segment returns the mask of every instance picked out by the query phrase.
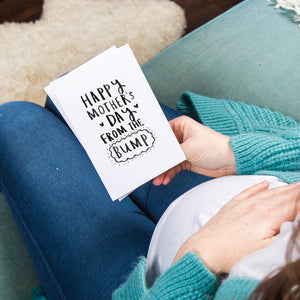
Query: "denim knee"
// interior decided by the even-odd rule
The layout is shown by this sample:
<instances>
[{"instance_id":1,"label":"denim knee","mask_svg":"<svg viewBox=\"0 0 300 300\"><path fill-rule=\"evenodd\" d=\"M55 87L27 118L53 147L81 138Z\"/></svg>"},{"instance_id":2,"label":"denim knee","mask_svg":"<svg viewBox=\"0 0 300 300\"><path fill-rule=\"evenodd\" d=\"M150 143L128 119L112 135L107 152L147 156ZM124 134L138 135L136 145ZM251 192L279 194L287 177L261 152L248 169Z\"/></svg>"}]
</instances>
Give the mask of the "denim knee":
<instances>
[{"instance_id":1,"label":"denim knee","mask_svg":"<svg viewBox=\"0 0 300 300\"><path fill-rule=\"evenodd\" d=\"M34 117L35 112L36 113L40 114L43 109L43 107L33 103L22 101L17 101L13 102L10 102L0 105L0 132L6 128L11 129L11 126L18 122L19 120L18 116L22 115L23 117L26 116L30 116ZM25 118L29 120L33 118Z\"/></svg>"},{"instance_id":2,"label":"denim knee","mask_svg":"<svg viewBox=\"0 0 300 300\"><path fill-rule=\"evenodd\" d=\"M16 147L25 147L25 136L29 136L28 128L30 127L34 132L34 127L42 126L41 119L43 119L43 112L44 108L36 104L28 102L8 102L0 105L0 180L3 175L4 170L4 166L8 166L10 164L8 160L15 158L13 154ZM16 137L19 138L19 143L16 143ZM22 143L20 143L20 137L22 137Z\"/></svg>"}]
</instances>

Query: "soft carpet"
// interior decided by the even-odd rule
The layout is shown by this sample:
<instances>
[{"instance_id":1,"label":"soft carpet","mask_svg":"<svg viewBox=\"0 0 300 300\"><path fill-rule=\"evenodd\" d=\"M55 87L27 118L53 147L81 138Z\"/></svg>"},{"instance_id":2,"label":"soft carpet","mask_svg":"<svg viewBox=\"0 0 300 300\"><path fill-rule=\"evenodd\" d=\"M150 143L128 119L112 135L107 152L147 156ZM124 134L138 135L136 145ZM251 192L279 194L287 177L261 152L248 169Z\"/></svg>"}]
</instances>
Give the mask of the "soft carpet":
<instances>
[{"instance_id":1,"label":"soft carpet","mask_svg":"<svg viewBox=\"0 0 300 300\"><path fill-rule=\"evenodd\" d=\"M45 0L41 19L33 23L3 23L0 27L0 103L17 100L23 100L37 103L43 105L46 97L43 87L55 78L79 65L112 45L118 46L129 43L141 65L181 37L184 31L186 23L183 10L174 2L166 0Z\"/></svg>"}]
</instances>

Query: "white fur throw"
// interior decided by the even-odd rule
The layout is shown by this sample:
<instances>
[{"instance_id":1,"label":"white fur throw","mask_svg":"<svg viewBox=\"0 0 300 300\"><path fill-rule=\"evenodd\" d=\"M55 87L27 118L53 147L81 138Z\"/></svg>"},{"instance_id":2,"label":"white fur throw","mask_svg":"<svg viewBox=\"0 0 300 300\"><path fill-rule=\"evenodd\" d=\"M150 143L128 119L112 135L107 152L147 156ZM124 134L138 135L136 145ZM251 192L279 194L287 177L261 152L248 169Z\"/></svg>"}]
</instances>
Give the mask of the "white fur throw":
<instances>
[{"instance_id":1,"label":"white fur throw","mask_svg":"<svg viewBox=\"0 0 300 300\"><path fill-rule=\"evenodd\" d=\"M186 23L183 10L173 2L168 0L45 0L41 19L33 23L7 23L0 25L0 103L17 100L23 100L37 103L43 105L46 97L43 87L60 75L71 70L112 45L119 46L128 42L141 65L181 37L184 31Z\"/></svg>"},{"instance_id":2,"label":"white fur throw","mask_svg":"<svg viewBox=\"0 0 300 300\"><path fill-rule=\"evenodd\" d=\"M288 10L294 11L296 13L294 17L295 22L300 22L300 0L276 0L276 3L275 8L282 8ZM270 2L272 0L266 0ZM300 28L300 23L299 26Z\"/></svg>"}]
</instances>

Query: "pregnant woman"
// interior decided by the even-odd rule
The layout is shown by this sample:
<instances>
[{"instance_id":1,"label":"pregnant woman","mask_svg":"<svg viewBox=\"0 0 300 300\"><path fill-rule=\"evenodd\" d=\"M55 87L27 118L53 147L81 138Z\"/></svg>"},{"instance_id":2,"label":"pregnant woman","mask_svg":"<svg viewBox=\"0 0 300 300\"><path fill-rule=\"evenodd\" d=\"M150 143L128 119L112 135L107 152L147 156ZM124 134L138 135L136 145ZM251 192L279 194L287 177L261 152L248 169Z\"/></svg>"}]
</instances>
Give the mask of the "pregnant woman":
<instances>
[{"instance_id":1,"label":"pregnant woman","mask_svg":"<svg viewBox=\"0 0 300 300\"><path fill-rule=\"evenodd\" d=\"M162 104L162 108L186 156L187 160L134 191L121 202L112 202L97 174L82 147L67 126L56 116L57 112L48 98L47 109L25 102L8 103L0 106L0 187L6 198L31 256L42 284L42 294L35 297L53 299L161 299L246 299L252 296L258 299L262 293L267 300L285 296L287 300L299 294L299 266L300 252L297 246L299 226L300 196L300 126L292 119L270 110L231 101L216 100L185 92L179 100L178 106L183 113L192 117L183 116Z\"/></svg>"}]
</instances>

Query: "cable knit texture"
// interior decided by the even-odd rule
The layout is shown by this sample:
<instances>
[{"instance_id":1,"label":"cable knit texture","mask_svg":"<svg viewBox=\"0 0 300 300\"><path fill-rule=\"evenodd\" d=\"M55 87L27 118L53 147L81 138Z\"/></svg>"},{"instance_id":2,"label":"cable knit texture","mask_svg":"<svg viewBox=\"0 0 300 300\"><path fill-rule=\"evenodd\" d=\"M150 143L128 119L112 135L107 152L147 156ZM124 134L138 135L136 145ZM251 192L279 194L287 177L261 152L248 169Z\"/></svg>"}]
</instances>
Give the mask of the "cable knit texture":
<instances>
[{"instance_id":1,"label":"cable knit texture","mask_svg":"<svg viewBox=\"0 0 300 300\"><path fill-rule=\"evenodd\" d=\"M212 273L207 268L201 261L195 253L189 252L179 261L170 268L160 277L157 280L151 288L147 289L145 282L145 258L141 259L138 265L131 274L128 280L115 291L113 295L113 300L129 299L134 300L141 299L145 300L166 299L214 299L218 300L233 299L247 299L251 293L260 282L256 280L247 278L231 278L226 280L220 285L219 279Z\"/></svg>"},{"instance_id":2,"label":"cable knit texture","mask_svg":"<svg viewBox=\"0 0 300 300\"><path fill-rule=\"evenodd\" d=\"M117 290L113 293L113 300L126 299L175 299L211 299L215 293L219 285L217 277L208 270L195 253L190 252L170 268L160 277L157 280L151 288L147 289L145 282L145 258L141 259L138 265L132 273L127 281Z\"/></svg>"},{"instance_id":3,"label":"cable knit texture","mask_svg":"<svg viewBox=\"0 0 300 300\"><path fill-rule=\"evenodd\" d=\"M177 104L178 110L187 115L199 121L203 124L223 134L230 136L231 145L235 155L237 171L240 175L250 174L271 175L276 176L289 183L295 182L300 180L300 125L291 118L265 108L260 108L256 106L229 100L219 100L188 92L186 92L180 98Z\"/></svg>"}]
</instances>

